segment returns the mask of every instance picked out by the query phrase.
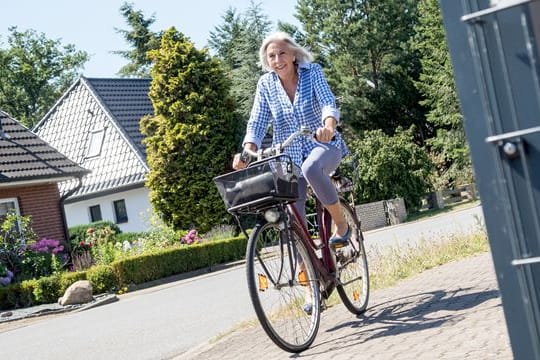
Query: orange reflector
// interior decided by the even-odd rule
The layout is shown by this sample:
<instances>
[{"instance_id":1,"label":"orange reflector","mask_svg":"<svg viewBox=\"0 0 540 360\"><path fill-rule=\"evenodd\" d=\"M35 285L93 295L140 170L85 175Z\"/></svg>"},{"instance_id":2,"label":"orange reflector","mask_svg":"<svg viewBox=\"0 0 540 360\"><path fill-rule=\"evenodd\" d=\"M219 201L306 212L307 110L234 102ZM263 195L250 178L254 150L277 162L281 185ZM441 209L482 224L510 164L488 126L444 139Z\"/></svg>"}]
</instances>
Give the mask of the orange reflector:
<instances>
[{"instance_id":1,"label":"orange reflector","mask_svg":"<svg viewBox=\"0 0 540 360\"><path fill-rule=\"evenodd\" d=\"M266 276L262 274L258 274L259 286L259 291L264 291L268 289L268 284Z\"/></svg>"},{"instance_id":2,"label":"orange reflector","mask_svg":"<svg viewBox=\"0 0 540 360\"><path fill-rule=\"evenodd\" d=\"M305 270L304 272L303 270L299 272L298 277L298 278L300 285L305 286L309 285L308 284L308 280Z\"/></svg>"},{"instance_id":3,"label":"orange reflector","mask_svg":"<svg viewBox=\"0 0 540 360\"><path fill-rule=\"evenodd\" d=\"M358 301L359 299L359 292L356 290L354 290L353 293L353 297L354 301Z\"/></svg>"}]
</instances>

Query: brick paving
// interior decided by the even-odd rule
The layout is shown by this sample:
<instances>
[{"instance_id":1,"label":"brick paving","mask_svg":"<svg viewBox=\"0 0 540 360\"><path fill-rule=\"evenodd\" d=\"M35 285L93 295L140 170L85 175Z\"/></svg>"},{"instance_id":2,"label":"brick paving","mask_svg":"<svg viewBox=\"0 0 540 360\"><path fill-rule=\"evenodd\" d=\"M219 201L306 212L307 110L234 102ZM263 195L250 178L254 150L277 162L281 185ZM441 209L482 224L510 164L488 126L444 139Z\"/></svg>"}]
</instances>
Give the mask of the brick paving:
<instances>
[{"instance_id":1,"label":"brick paving","mask_svg":"<svg viewBox=\"0 0 540 360\"><path fill-rule=\"evenodd\" d=\"M202 345L176 358L178 360L233 360L242 359L275 360L292 358L345 360L360 359L476 359L513 359L490 253L485 254L449 263L427 271L403 281L390 288L372 291L369 308L364 315L357 317L349 313L343 305L339 304L323 312L318 335L310 349L298 354L284 352L271 342L259 325L242 327L218 339Z\"/></svg>"}]
</instances>

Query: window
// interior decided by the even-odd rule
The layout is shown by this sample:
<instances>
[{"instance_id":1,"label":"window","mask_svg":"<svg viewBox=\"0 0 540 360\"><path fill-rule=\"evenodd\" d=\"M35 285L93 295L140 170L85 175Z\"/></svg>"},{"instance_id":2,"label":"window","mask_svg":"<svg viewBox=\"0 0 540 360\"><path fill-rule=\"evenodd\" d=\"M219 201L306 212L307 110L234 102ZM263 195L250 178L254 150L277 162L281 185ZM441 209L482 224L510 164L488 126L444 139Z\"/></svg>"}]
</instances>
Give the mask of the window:
<instances>
[{"instance_id":1,"label":"window","mask_svg":"<svg viewBox=\"0 0 540 360\"><path fill-rule=\"evenodd\" d=\"M102 220L102 216L101 212L100 205L89 206L90 220L90 222L93 222Z\"/></svg>"},{"instance_id":2,"label":"window","mask_svg":"<svg viewBox=\"0 0 540 360\"><path fill-rule=\"evenodd\" d=\"M123 200L118 200L113 202L115 215L116 219L116 223L123 223L128 222L128 217L125 202L125 200L121 199Z\"/></svg>"},{"instance_id":3,"label":"window","mask_svg":"<svg viewBox=\"0 0 540 360\"><path fill-rule=\"evenodd\" d=\"M99 156L101 152L102 147L105 133L105 129L103 128L98 130L94 130L90 132L90 137L88 145L86 157L88 158L93 157Z\"/></svg>"},{"instance_id":4,"label":"window","mask_svg":"<svg viewBox=\"0 0 540 360\"><path fill-rule=\"evenodd\" d=\"M0 199L0 216L4 216L11 210L15 211L19 216L20 214L18 204L18 202L16 198L6 198L4 199Z\"/></svg>"},{"instance_id":5,"label":"window","mask_svg":"<svg viewBox=\"0 0 540 360\"><path fill-rule=\"evenodd\" d=\"M4 220L6 216L9 211L14 211L17 215L21 216L20 212L17 199L15 198L7 198L3 199L0 199L0 225Z\"/></svg>"}]
</instances>

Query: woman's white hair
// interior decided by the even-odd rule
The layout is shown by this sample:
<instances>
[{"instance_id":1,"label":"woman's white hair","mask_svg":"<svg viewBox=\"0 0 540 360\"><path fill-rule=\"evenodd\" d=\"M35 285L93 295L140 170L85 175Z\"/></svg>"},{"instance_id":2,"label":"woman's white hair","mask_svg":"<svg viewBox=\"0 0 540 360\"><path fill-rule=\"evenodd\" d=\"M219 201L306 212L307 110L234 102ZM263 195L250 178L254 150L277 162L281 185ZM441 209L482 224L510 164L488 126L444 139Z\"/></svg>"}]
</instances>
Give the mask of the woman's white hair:
<instances>
[{"instance_id":1,"label":"woman's white hair","mask_svg":"<svg viewBox=\"0 0 540 360\"><path fill-rule=\"evenodd\" d=\"M267 60L266 51L270 43L277 41L281 41L286 42L290 50L292 50L295 57L295 64L306 63L313 61L313 55L306 49L297 44L292 37L288 34L284 32L274 32L268 36L264 39L261 46L259 50L259 58L260 64L263 70L268 71L272 70Z\"/></svg>"}]
</instances>

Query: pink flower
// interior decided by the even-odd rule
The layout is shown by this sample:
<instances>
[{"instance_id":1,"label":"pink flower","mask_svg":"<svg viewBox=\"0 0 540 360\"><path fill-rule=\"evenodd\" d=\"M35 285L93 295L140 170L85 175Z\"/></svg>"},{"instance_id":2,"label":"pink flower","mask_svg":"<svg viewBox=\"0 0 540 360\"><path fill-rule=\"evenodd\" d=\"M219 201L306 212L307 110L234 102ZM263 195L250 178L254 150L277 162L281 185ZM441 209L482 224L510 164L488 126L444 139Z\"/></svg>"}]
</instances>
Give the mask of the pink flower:
<instances>
[{"instance_id":1,"label":"pink flower","mask_svg":"<svg viewBox=\"0 0 540 360\"><path fill-rule=\"evenodd\" d=\"M197 232L195 229L191 229L184 237L182 237L180 242L183 243L190 245L199 241L200 239L197 234Z\"/></svg>"}]
</instances>

